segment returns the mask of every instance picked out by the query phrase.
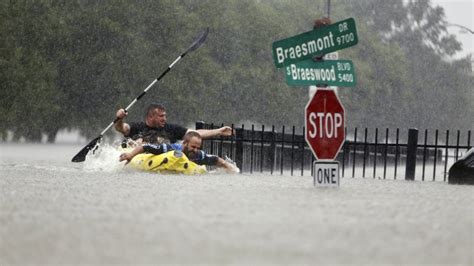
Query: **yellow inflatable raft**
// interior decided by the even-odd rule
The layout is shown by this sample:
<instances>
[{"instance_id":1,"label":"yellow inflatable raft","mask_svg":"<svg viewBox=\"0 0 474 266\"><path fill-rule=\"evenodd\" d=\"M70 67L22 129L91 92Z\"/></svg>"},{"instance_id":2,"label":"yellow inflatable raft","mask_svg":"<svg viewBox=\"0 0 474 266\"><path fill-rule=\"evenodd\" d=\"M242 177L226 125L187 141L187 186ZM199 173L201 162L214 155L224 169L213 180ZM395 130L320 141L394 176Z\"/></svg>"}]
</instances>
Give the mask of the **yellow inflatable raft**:
<instances>
[{"instance_id":1,"label":"yellow inflatable raft","mask_svg":"<svg viewBox=\"0 0 474 266\"><path fill-rule=\"evenodd\" d=\"M175 151L171 151L158 155L144 153L136 155L130 162L127 166L135 169L149 172L170 173L175 173L190 175L207 173L206 167L195 163L189 160L183 152L177 150ZM124 149L125 152L130 151L129 149Z\"/></svg>"}]
</instances>

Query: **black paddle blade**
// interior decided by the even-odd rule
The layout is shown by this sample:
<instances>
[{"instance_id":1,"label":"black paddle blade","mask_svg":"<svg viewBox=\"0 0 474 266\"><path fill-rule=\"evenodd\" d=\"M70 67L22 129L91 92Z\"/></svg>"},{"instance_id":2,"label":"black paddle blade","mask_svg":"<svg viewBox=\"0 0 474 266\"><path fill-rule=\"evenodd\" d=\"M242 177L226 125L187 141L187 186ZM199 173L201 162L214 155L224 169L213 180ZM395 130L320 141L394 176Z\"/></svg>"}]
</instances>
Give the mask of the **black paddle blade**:
<instances>
[{"instance_id":1,"label":"black paddle blade","mask_svg":"<svg viewBox=\"0 0 474 266\"><path fill-rule=\"evenodd\" d=\"M93 150L95 146L99 143L102 137L102 135L93 140L78 153L72 158L72 162L81 162L85 161L86 157L90 150Z\"/></svg>"},{"instance_id":2,"label":"black paddle blade","mask_svg":"<svg viewBox=\"0 0 474 266\"><path fill-rule=\"evenodd\" d=\"M209 28L206 28L196 39L191 45L186 52L186 53L192 51L193 51L199 48L203 44L206 39L207 36L209 32Z\"/></svg>"}]
</instances>

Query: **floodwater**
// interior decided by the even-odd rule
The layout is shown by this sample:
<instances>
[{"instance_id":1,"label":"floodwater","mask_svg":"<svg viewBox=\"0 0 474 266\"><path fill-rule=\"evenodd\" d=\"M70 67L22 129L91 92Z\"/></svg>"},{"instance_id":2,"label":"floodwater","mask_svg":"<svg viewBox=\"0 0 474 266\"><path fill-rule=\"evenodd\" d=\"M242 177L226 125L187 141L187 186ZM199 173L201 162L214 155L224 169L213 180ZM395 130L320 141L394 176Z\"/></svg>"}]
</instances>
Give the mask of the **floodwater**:
<instances>
[{"instance_id":1,"label":"floodwater","mask_svg":"<svg viewBox=\"0 0 474 266\"><path fill-rule=\"evenodd\" d=\"M109 149L99 158L78 164L69 161L83 146L78 145L18 144L4 144L0 145L0 265L24 264L178 264L245 265L252 264L293 265L297 264L396 265L474 265L474 186L450 185L444 182L388 180L368 178L342 178L340 188L314 188L311 177L252 174L232 174L214 173L198 176L164 175L127 171L116 160L118 153Z\"/></svg>"}]
</instances>

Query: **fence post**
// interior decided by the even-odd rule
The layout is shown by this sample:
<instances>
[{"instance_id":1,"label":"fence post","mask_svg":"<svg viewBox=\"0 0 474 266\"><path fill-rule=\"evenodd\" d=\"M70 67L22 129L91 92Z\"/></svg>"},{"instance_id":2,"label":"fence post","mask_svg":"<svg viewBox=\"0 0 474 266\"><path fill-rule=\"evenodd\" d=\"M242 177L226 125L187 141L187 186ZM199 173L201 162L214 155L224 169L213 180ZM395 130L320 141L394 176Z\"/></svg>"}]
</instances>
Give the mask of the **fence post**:
<instances>
[{"instance_id":1,"label":"fence post","mask_svg":"<svg viewBox=\"0 0 474 266\"><path fill-rule=\"evenodd\" d=\"M405 180L413 180L415 179L416 159L417 154L418 134L418 130L416 129L409 129L408 136L407 150L406 167Z\"/></svg>"},{"instance_id":2,"label":"fence post","mask_svg":"<svg viewBox=\"0 0 474 266\"><path fill-rule=\"evenodd\" d=\"M243 168L243 159L244 149L243 140L244 130L242 129L236 129L236 143L235 158L235 162L238 168L242 171L239 172L242 173L244 169Z\"/></svg>"},{"instance_id":3,"label":"fence post","mask_svg":"<svg viewBox=\"0 0 474 266\"><path fill-rule=\"evenodd\" d=\"M195 124L195 128L196 130L200 129L204 129L205 123L204 121L197 121Z\"/></svg>"}]
</instances>

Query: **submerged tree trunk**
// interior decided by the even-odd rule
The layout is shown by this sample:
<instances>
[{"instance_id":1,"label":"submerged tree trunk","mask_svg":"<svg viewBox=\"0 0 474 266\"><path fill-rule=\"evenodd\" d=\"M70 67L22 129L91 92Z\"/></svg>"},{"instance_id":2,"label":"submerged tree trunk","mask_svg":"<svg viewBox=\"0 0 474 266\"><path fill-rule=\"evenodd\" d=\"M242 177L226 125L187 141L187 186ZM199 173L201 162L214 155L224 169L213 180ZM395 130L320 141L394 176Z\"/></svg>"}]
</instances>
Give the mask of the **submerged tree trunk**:
<instances>
[{"instance_id":1,"label":"submerged tree trunk","mask_svg":"<svg viewBox=\"0 0 474 266\"><path fill-rule=\"evenodd\" d=\"M33 131L28 131L24 136L27 142L41 142L42 140L42 135L41 131L37 130L31 130Z\"/></svg>"},{"instance_id":2,"label":"submerged tree trunk","mask_svg":"<svg viewBox=\"0 0 474 266\"><path fill-rule=\"evenodd\" d=\"M57 134L59 130L60 129L55 128L50 130L47 133L47 142L50 143L54 143L56 139Z\"/></svg>"}]
</instances>

